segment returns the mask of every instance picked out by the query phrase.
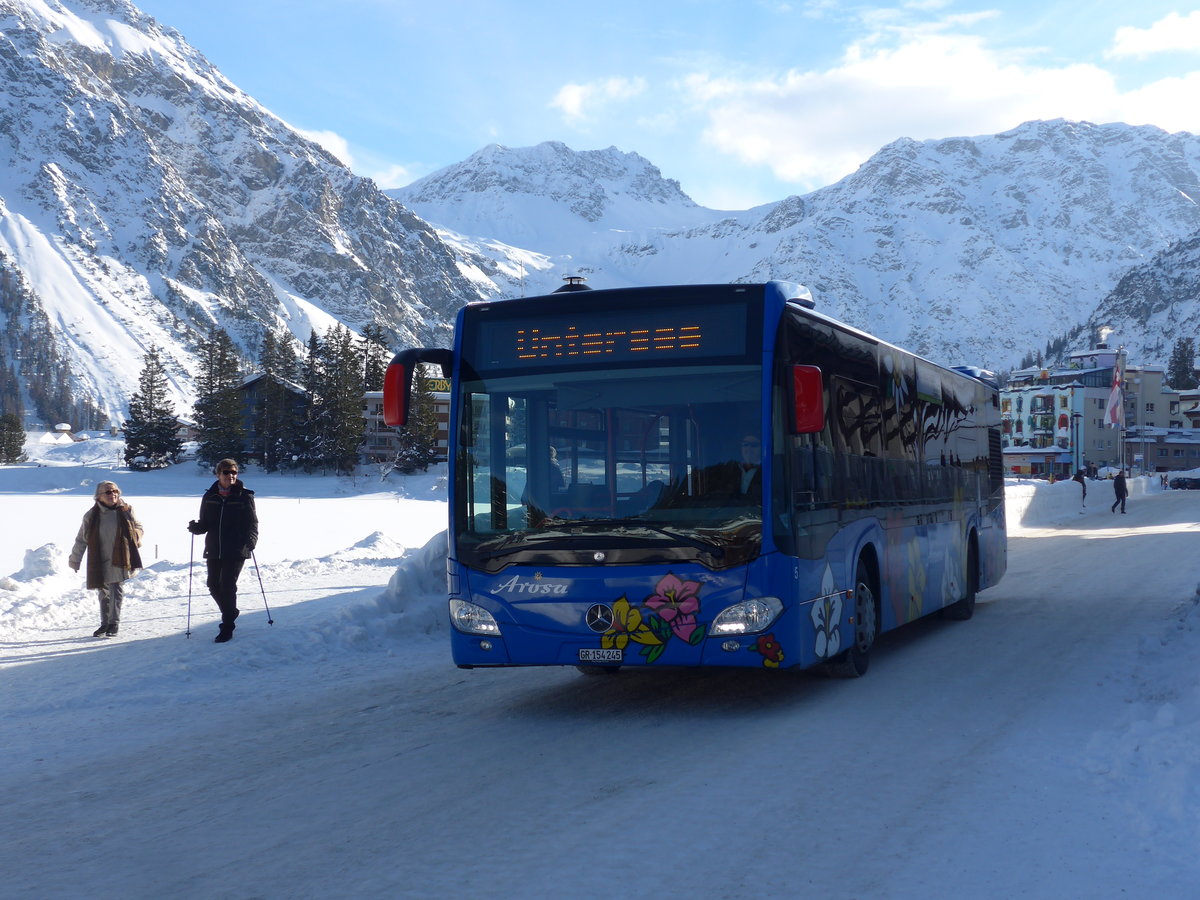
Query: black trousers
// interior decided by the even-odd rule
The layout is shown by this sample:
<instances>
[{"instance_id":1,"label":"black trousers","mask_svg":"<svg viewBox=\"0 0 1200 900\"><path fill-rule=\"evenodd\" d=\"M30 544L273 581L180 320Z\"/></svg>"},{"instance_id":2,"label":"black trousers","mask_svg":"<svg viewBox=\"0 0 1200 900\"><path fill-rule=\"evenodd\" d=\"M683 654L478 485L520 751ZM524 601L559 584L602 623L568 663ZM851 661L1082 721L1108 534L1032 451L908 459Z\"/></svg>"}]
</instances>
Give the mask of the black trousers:
<instances>
[{"instance_id":1,"label":"black trousers","mask_svg":"<svg viewBox=\"0 0 1200 900\"><path fill-rule=\"evenodd\" d=\"M229 558L207 558L207 586L221 613L223 624L232 625L239 614L237 603L237 582L245 562L243 557L238 556Z\"/></svg>"}]
</instances>

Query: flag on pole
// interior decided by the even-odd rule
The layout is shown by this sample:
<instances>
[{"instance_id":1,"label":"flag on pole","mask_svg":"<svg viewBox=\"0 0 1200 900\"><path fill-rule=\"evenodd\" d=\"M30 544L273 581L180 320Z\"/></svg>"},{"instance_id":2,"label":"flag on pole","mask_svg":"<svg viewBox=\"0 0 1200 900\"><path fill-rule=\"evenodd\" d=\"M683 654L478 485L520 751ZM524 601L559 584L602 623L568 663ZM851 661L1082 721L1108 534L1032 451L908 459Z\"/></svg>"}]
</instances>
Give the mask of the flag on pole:
<instances>
[{"instance_id":1,"label":"flag on pole","mask_svg":"<svg viewBox=\"0 0 1200 900\"><path fill-rule=\"evenodd\" d=\"M1123 394L1121 387L1120 372L1118 366L1114 364L1114 375L1106 410L1105 419L1109 427L1118 428L1124 428L1124 413Z\"/></svg>"}]
</instances>

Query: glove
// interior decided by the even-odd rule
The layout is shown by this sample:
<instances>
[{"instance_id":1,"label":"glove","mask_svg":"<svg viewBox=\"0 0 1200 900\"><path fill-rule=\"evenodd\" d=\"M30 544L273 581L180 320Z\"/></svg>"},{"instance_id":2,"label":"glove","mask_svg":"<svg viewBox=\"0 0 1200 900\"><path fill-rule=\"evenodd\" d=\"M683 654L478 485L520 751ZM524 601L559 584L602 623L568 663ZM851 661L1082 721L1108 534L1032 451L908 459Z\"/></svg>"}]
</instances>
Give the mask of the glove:
<instances>
[{"instance_id":1,"label":"glove","mask_svg":"<svg viewBox=\"0 0 1200 900\"><path fill-rule=\"evenodd\" d=\"M187 530L194 535L203 534L204 532L201 525L197 521L193 520L187 524Z\"/></svg>"},{"instance_id":2,"label":"glove","mask_svg":"<svg viewBox=\"0 0 1200 900\"><path fill-rule=\"evenodd\" d=\"M73 571L78 572L79 570L79 563L69 563L69 566Z\"/></svg>"}]
</instances>

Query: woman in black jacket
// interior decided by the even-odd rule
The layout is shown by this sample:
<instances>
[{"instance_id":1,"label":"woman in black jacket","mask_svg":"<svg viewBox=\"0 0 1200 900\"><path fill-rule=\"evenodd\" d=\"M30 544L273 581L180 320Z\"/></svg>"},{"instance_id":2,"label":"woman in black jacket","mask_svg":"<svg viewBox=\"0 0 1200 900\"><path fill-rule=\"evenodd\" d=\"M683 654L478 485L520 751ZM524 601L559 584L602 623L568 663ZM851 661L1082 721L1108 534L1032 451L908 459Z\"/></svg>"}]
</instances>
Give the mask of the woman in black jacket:
<instances>
[{"instance_id":1,"label":"woman in black jacket","mask_svg":"<svg viewBox=\"0 0 1200 900\"><path fill-rule=\"evenodd\" d=\"M237 605L237 582L246 559L251 556L258 540L258 522L253 493L238 479L239 467L233 459L224 459L215 466L217 480L202 497L199 519L188 523L190 533L206 535L204 553L208 568L207 585L220 610L222 619L215 642L226 642L231 640L239 612Z\"/></svg>"}]
</instances>

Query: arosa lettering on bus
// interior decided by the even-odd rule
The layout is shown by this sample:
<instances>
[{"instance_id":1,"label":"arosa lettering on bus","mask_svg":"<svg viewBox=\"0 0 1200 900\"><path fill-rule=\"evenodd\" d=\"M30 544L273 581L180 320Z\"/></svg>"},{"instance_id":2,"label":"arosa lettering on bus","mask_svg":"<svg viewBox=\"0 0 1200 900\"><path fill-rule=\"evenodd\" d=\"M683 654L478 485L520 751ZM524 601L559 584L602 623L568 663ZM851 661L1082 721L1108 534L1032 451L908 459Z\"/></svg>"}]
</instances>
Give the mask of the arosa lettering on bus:
<instances>
[{"instance_id":1,"label":"arosa lettering on bus","mask_svg":"<svg viewBox=\"0 0 1200 900\"><path fill-rule=\"evenodd\" d=\"M516 593L564 596L568 594L568 584L564 582L555 582L543 581L536 575L534 580L522 580L520 576L514 575L508 580L497 585L495 589L497 593Z\"/></svg>"}]
</instances>

